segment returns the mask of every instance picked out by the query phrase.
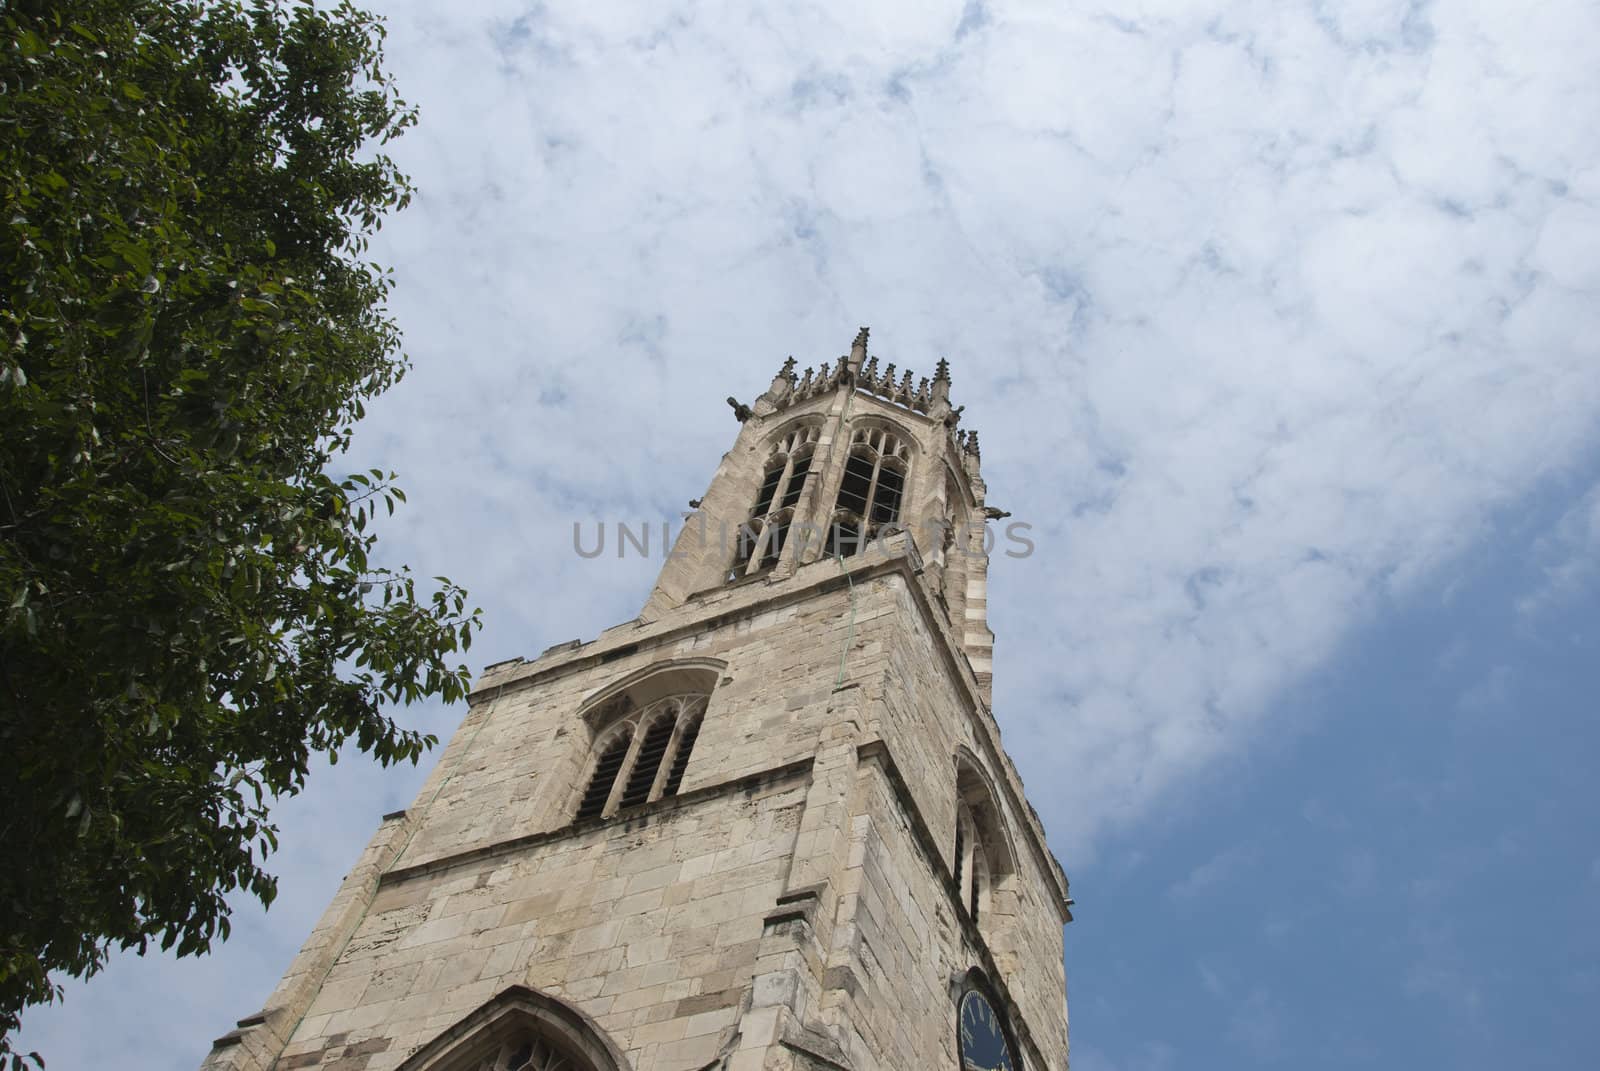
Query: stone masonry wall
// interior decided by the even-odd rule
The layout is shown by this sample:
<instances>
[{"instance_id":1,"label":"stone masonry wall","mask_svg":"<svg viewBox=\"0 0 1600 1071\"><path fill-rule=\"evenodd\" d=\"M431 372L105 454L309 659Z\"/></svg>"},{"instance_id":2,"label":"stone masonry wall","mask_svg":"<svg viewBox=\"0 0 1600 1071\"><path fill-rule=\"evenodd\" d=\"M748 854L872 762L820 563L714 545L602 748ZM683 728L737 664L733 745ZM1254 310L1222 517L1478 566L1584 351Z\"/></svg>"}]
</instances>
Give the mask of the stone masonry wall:
<instances>
[{"instance_id":1,"label":"stone masonry wall","mask_svg":"<svg viewBox=\"0 0 1600 1071\"><path fill-rule=\"evenodd\" d=\"M861 767L861 811L852 819L849 864L841 879L841 924L836 934L822 1016L831 1024L846 1025L862 1051L853 1053L857 1067L908 1068L958 1067L955 1026L959 981L981 958L979 947L947 886L948 877L931 864L904 806L900 790L881 763L867 763ZM1041 1071L1067 1071L1065 1036L1031 1037L1019 1030L1026 1066Z\"/></svg>"},{"instance_id":2,"label":"stone masonry wall","mask_svg":"<svg viewBox=\"0 0 1600 1071\"><path fill-rule=\"evenodd\" d=\"M638 1070L685 1071L708 1064L725 1041L750 981L763 919L783 887L804 797L804 780L791 775L751 790L602 825L500 857L422 870L385 883L301 1021L277 1066L282 1070L315 1067L385 1071L509 985L525 984L577 1006L603 1028Z\"/></svg>"},{"instance_id":3,"label":"stone masonry wall","mask_svg":"<svg viewBox=\"0 0 1600 1071\"><path fill-rule=\"evenodd\" d=\"M718 589L650 620L613 628L592 644L564 646L535 661L490 668L476 690L472 707L407 815L387 821L261 1016L249 1018L210 1057L207 1067L270 1068L302 1068L385 1071L503 989L522 984L567 1001L605 1030L637 1071L696 1071L725 1055L729 1071L828 1065L883 1071L953 1065L952 974L988 964L1036 1048L1029 1066L1065 1071L1066 1047L1058 877L990 717L908 557L885 562L813 563L786 577ZM591 728L576 714L587 699L646 667L684 658L719 667L715 686L679 795L615 819L570 822L591 760ZM952 878L956 748L971 752L994 783L1017 875L976 928L958 906Z\"/></svg>"}]
</instances>

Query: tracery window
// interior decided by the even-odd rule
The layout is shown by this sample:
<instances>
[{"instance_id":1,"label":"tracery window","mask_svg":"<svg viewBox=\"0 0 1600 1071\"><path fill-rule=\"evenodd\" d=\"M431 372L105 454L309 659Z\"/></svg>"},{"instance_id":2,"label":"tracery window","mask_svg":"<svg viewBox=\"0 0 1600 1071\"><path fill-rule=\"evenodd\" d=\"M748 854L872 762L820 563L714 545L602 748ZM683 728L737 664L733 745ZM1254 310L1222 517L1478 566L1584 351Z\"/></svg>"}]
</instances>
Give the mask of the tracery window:
<instances>
[{"instance_id":1,"label":"tracery window","mask_svg":"<svg viewBox=\"0 0 1600 1071\"><path fill-rule=\"evenodd\" d=\"M524 1035L500 1046L498 1050L481 1061L474 1071L590 1071L592 1065L543 1037Z\"/></svg>"},{"instance_id":2,"label":"tracery window","mask_svg":"<svg viewBox=\"0 0 1600 1071\"><path fill-rule=\"evenodd\" d=\"M522 985L513 985L497 994L456 1023L408 1054L395 1071L625 1071L628 1065L622 1051L595 1024L575 1008L557 998Z\"/></svg>"},{"instance_id":3,"label":"tracery window","mask_svg":"<svg viewBox=\"0 0 1600 1071\"><path fill-rule=\"evenodd\" d=\"M663 696L639 708L627 694L617 698L603 714L605 725L594 749L596 758L574 818L583 819L604 816L677 794L700 729L709 696L695 692Z\"/></svg>"},{"instance_id":4,"label":"tracery window","mask_svg":"<svg viewBox=\"0 0 1600 1071\"><path fill-rule=\"evenodd\" d=\"M754 504L736 539L734 557L727 576L730 581L773 565L779 560L809 475L821 426L814 423L796 427L779 438L767 460Z\"/></svg>"},{"instance_id":5,"label":"tracery window","mask_svg":"<svg viewBox=\"0 0 1600 1071\"><path fill-rule=\"evenodd\" d=\"M894 431L874 424L856 429L852 436L844 473L829 526L825 550L826 556L850 556L858 553L899 519L909 466L910 450L903 438Z\"/></svg>"}]
</instances>

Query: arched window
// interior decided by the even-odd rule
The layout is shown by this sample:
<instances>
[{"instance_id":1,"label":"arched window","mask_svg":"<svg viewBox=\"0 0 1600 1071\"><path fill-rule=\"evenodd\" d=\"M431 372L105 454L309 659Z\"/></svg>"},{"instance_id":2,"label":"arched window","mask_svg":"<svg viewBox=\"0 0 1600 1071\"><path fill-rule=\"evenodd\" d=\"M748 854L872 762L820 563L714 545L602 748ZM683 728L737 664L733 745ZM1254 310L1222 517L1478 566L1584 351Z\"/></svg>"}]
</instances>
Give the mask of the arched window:
<instances>
[{"instance_id":1,"label":"arched window","mask_svg":"<svg viewBox=\"0 0 1600 1071\"><path fill-rule=\"evenodd\" d=\"M961 904L975 923L988 913L991 900L1000 880L1012 870L1010 848L1000 820L998 807L986 778L974 760L964 751L958 755L956 785L957 792L953 873Z\"/></svg>"},{"instance_id":2,"label":"arched window","mask_svg":"<svg viewBox=\"0 0 1600 1071\"><path fill-rule=\"evenodd\" d=\"M984 848L972 810L966 802L959 802L957 810L954 875L961 902L967 909L976 922L988 877Z\"/></svg>"},{"instance_id":3,"label":"arched window","mask_svg":"<svg viewBox=\"0 0 1600 1071\"><path fill-rule=\"evenodd\" d=\"M547 1038L529 1035L507 1041L501 1046L499 1052L486 1057L480 1064L481 1071L587 1071L588 1065L580 1062L569 1050L564 1050Z\"/></svg>"},{"instance_id":4,"label":"arched window","mask_svg":"<svg viewBox=\"0 0 1600 1071\"><path fill-rule=\"evenodd\" d=\"M587 788L575 816L580 819L598 816L602 813L610 797L613 785L630 748L632 740L631 726L625 726L612 733L609 739L598 751L598 758Z\"/></svg>"},{"instance_id":5,"label":"arched window","mask_svg":"<svg viewBox=\"0 0 1600 1071\"><path fill-rule=\"evenodd\" d=\"M703 691L662 696L639 708L626 693L611 702L602 714L606 722L597 740L593 765L574 819L601 817L677 794L698 734L709 697Z\"/></svg>"},{"instance_id":6,"label":"arched window","mask_svg":"<svg viewBox=\"0 0 1600 1071\"><path fill-rule=\"evenodd\" d=\"M953 551L964 556L968 549L962 541L970 534L966 529L969 522L965 497L952 471L947 468L945 474L945 499L943 507L943 536L941 546L946 555Z\"/></svg>"},{"instance_id":7,"label":"arched window","mask_svg":"<svg viewBox=\"0 0 1600 1071\"><path fill-rule=\"evenodd\" d=\"M513 986L502 992L416 1050L399 1065L397 1071L625 1071L627 1064L622 1051L581 1011L553 997L522 986Z\"/></svg>"},{"instance_id":8,"label":"arched window","mask_svg":"<svg viewBox=\"0 0 1600 1071\"><path fill-rule=\"evenodd\" d=\"M735 541L735 553L727 575L730 581L776 564L781 556L797 505L801 498L810 472L821 425L813 423L794 428L779 438L766 461L754 504Z\"/></svg>"},{"instance_id":9,"label":"arched window","mask_svg":"<svg viewBox=\"0 0 1600 1071\"><path fill-rule=\"evenodd\" d=\"M854 430L844 473L829 526L825 550L826 556L849 556L859 552L889 526L899 522L909 466L910 449L904 439L895 431L875 425L867 425Z\"/></svg>"}]
</instances>

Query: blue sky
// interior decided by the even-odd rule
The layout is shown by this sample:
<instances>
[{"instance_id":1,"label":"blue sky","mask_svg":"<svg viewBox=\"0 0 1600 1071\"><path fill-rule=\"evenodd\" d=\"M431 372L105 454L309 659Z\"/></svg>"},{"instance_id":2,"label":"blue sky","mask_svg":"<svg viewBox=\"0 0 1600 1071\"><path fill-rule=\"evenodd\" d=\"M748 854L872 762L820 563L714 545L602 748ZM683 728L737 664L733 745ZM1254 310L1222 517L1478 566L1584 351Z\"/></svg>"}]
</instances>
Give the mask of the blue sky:
<instances>
[{"instance_id":1,"label":"blue sky","mask_svg":"<svg viewBox=\"0 0 1600 1071\"><path fill-rule=\"evenodd\" d=\"M1600 886L1600 795L1592 785L1592 763L1600 742L1592 698L1600 688L1600 591L1571 592L1530 619L1527 595L1547 582L1548 548L1529 535L1555 520L1569 484L1530 496L1497 523L1495 536L1451 577L1353 637L1346 649L1273 702L1295 728L1262 740L1217 766L1133 835L1110 839L1095 867L1079 869L1078 885L1093 882L1094 923L1067 929L1076 1065L1090 1068L1500 1066L1555 1069L1588 1066L1596 1039L1592 1011L1600 994L1600 936L1591 914Z\"/></svg>"},{"instance_id":2,"label":"blue sky","mask_svg":"<svg viewBox=\"0 0 1600 1071\"><path fill-rule=\"evenodd\" d=\"M1600 12L1592 3L1225 2L800 4L393 3L388 65L423 119L394 149L421 192L372 247L397 272L394 305L416 370L371 412L349 466L398 469L411 503L385 530L388 555L465 583L487 612L478 665L596 632L637 613L657 562L576 557L571 524L670 518L702 490L736 430L722 398L755 396L790 352L805 366L837 357L864 323L881 358L925 372L947 355L968 425L981 431L990 501L1035 525L1036 554L997 562L992 578L996 713L1079 901L1067 948L1074 1065L1081 1071L1258 1066L1574 1067L1593 1048L1600 979L1600 791L1592 786L1600 592ZM423 773L345 760L282 808L281 897L269 913L240 902L233 941L206 960L121 959L58 1007L31 1012L22 1038L60 1066L191 1067L233 1020L256 1010L384 812L408 805ZM444 736L462 713L428 707L406 717Z\"/></svg>"}]
</instances>

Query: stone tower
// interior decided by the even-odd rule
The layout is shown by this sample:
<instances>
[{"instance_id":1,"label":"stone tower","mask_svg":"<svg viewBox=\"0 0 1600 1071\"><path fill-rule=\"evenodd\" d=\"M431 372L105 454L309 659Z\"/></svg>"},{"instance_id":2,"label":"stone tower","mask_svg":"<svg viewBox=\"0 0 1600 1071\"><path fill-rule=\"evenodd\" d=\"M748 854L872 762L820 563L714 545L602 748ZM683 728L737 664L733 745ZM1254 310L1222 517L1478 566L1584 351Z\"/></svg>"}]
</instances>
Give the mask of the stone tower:
<instances>
[{"instance_id":1,"label":"stone tower","mask_svg":"<svg viewBox=\"0 0 1600 1071\"><path fill-rule=\"evenodd\" d=\"M655 1071L1067 1069L1068 1051L1062 931L1072 900L990 713L991 634L985 617L985 506L976 433L960 429L944 360L930 382L869 359L864 328L846 357L796 376L792 358L750 406L731 399L741 430L676 542L639 617L600 634L487 668L466 715L411 809L387 816L263 1009L214 1044L205 1068L347 1071Z\"/></svg>"}]
</instances>

